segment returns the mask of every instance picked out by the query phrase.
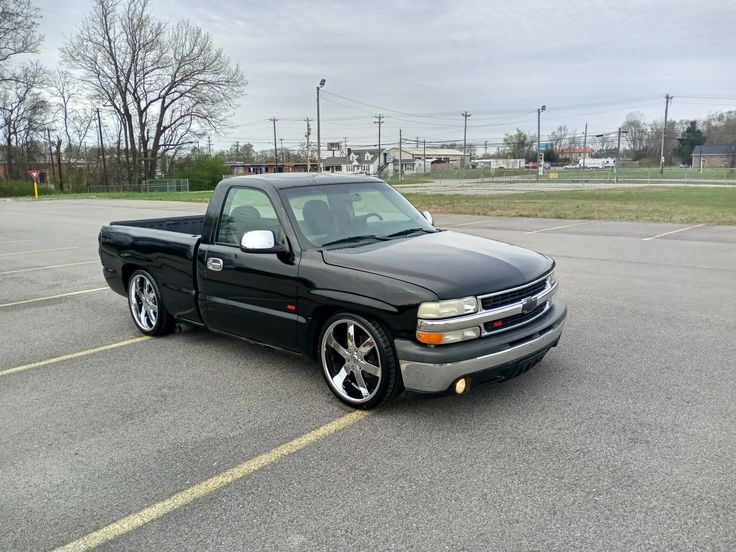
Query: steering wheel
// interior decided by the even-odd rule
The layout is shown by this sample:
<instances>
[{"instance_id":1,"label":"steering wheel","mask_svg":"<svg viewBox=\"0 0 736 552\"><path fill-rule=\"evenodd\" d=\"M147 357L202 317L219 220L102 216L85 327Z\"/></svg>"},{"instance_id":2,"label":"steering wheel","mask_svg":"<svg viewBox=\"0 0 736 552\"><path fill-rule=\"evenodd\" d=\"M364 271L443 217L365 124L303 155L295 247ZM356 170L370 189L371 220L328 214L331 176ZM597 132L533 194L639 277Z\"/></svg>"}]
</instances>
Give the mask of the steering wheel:
<instances>
[{"instance_id":1,"label":"steering wheel","mask_svg":"<svg viewBox=\"0 0 736 552\"><path fill-rule=\"evenodd\" d=\"M376 217L381 221L385 220L381 217L383 216L378 213L374 212L370 212L362 216L363 219L367 222L367 221L369 217L374 216Z\"/></svg>"}]
</instances>

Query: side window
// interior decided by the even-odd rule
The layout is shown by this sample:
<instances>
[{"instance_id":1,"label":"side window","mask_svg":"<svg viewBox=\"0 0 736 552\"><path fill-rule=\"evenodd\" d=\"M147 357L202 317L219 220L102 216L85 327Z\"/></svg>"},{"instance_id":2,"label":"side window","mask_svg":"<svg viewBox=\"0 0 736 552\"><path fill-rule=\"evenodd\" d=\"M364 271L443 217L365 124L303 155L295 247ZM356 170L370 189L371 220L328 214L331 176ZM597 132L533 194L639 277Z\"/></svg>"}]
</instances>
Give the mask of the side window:
<instances>
[{"instance_id":1,"label":"side window","mask_svg":"<svg viewBox=\"0 0 736 552\"><path fill-rule=\"evenodd\" d=\"M272 230L278 238L281 232L281 227L271 201L265 193L257 189L245 188L231 188L226 198L221 215L217 233L216 243L232 245L239 245L244 233L254 230Z\"/></svg>"}]
</instances>

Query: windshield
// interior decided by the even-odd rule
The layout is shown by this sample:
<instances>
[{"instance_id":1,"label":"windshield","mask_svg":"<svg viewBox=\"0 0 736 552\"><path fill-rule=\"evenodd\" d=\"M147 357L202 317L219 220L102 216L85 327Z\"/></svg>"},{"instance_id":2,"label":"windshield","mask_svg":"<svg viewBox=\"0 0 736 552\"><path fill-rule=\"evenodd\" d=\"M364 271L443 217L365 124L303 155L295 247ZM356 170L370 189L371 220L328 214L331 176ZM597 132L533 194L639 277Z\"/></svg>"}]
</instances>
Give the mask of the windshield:
<instances>
[{"instance_id":1,"label":"windshield","mask_svg":"<svg viewBox=\"0 0 736 552\"><path fill-rule=\"evenodd\" d=\"M292 212L302 238L309 244L315 247L343 244L348 242L395 237L410 236L414 231L418 233L435 231L431 224L402 196L391 187L383 182L365 182L291 188L284 191L288 206Z\"/></svg>"}]
</instances>

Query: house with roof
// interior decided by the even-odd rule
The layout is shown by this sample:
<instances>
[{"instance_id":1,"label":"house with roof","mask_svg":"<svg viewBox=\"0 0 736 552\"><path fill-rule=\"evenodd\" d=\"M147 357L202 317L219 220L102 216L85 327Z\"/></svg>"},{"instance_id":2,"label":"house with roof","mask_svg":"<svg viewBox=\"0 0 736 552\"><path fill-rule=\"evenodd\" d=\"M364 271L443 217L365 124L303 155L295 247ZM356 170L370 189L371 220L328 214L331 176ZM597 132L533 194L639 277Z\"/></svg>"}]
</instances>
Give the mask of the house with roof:
<instances>
[{"instance_id":1,"label":"house with roof","mask_svg":"<svg viewBox=\"0 0 736 552\"><path fill-rule=\"evenodd\" d=\"M390 170L387 170L391 162L391 156L387 150L369 149L356 149L348 148L346 156L341 156L327 157L323 159L323 166L325 171L330 172L340 172L352 174L361 174L390 176Z\"/></svg>"},{"instance_id":2,"label":"house with roof","mask_svg":"<svg viewBox=\"0 0 736 552\"><path fill-rule=\"evenodd\" d=\"M556 152L561 159L568 159L570 162L575 163L585 158L590 158L592 153L593 153L593 149L588 147L565 147L559 148Z\"/></svg>"},{"instance_id":3,"label":"house with roof","mask_svg":"<svg viewBox=\"0 0 736 552\"><path fill-rule=\"evenodd\" d=\"M692 168L736 168L736 144L728 145L700 145L695 147L692 156Z\"/></svg>"},{"instance_id":4,"label":"house with roof","mask_svg":"<svg viewBox=\"0 0 736 552\"><path fill-rule=\"evenodd\" d=\"M401 162L403 174L412 174L452 168L461 168L464 155L462 151L448 148L420 148L402 147L400 151L399 148L392 148L389 153L393 160L390 174L398 174L399 170L399 162Z\"/></svg>"}]
</instances>

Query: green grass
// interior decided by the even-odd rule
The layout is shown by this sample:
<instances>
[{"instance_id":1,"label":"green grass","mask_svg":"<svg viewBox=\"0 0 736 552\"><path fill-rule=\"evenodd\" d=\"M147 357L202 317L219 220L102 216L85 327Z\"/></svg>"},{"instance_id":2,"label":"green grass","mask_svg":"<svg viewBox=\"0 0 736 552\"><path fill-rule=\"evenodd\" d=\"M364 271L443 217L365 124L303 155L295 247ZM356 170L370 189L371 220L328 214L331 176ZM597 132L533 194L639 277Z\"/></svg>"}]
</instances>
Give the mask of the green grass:
<instances>
[{"instance_id":1,"label":"green grass","mask_svg":"<svg viewBox=\"0 0 736 552\"><path fill-rule=\"evenodd\" d=\"M736 188L699 187L695 188L663 188L646 187L609 190L540 192L488 195L454 195L414 193L406 195L418 209L439 213L498 216L631 221L638 220L661 222L729 224L736 224Z\"/></svg>"},{"instance_id":2,"label":"green grass","mask_svg":"<svg viewBox=\"0 0 736 552\"><path fill-rule=\"evenodd\" d=\"M33 182L29 180L23 181L17 181L12 180L0 182L0 197L34 197L34 189ZM53 190L50 190L47 185L39 184L38 186L39 196L45 196L53 194Z\"/></svg>"}]
</instances>

